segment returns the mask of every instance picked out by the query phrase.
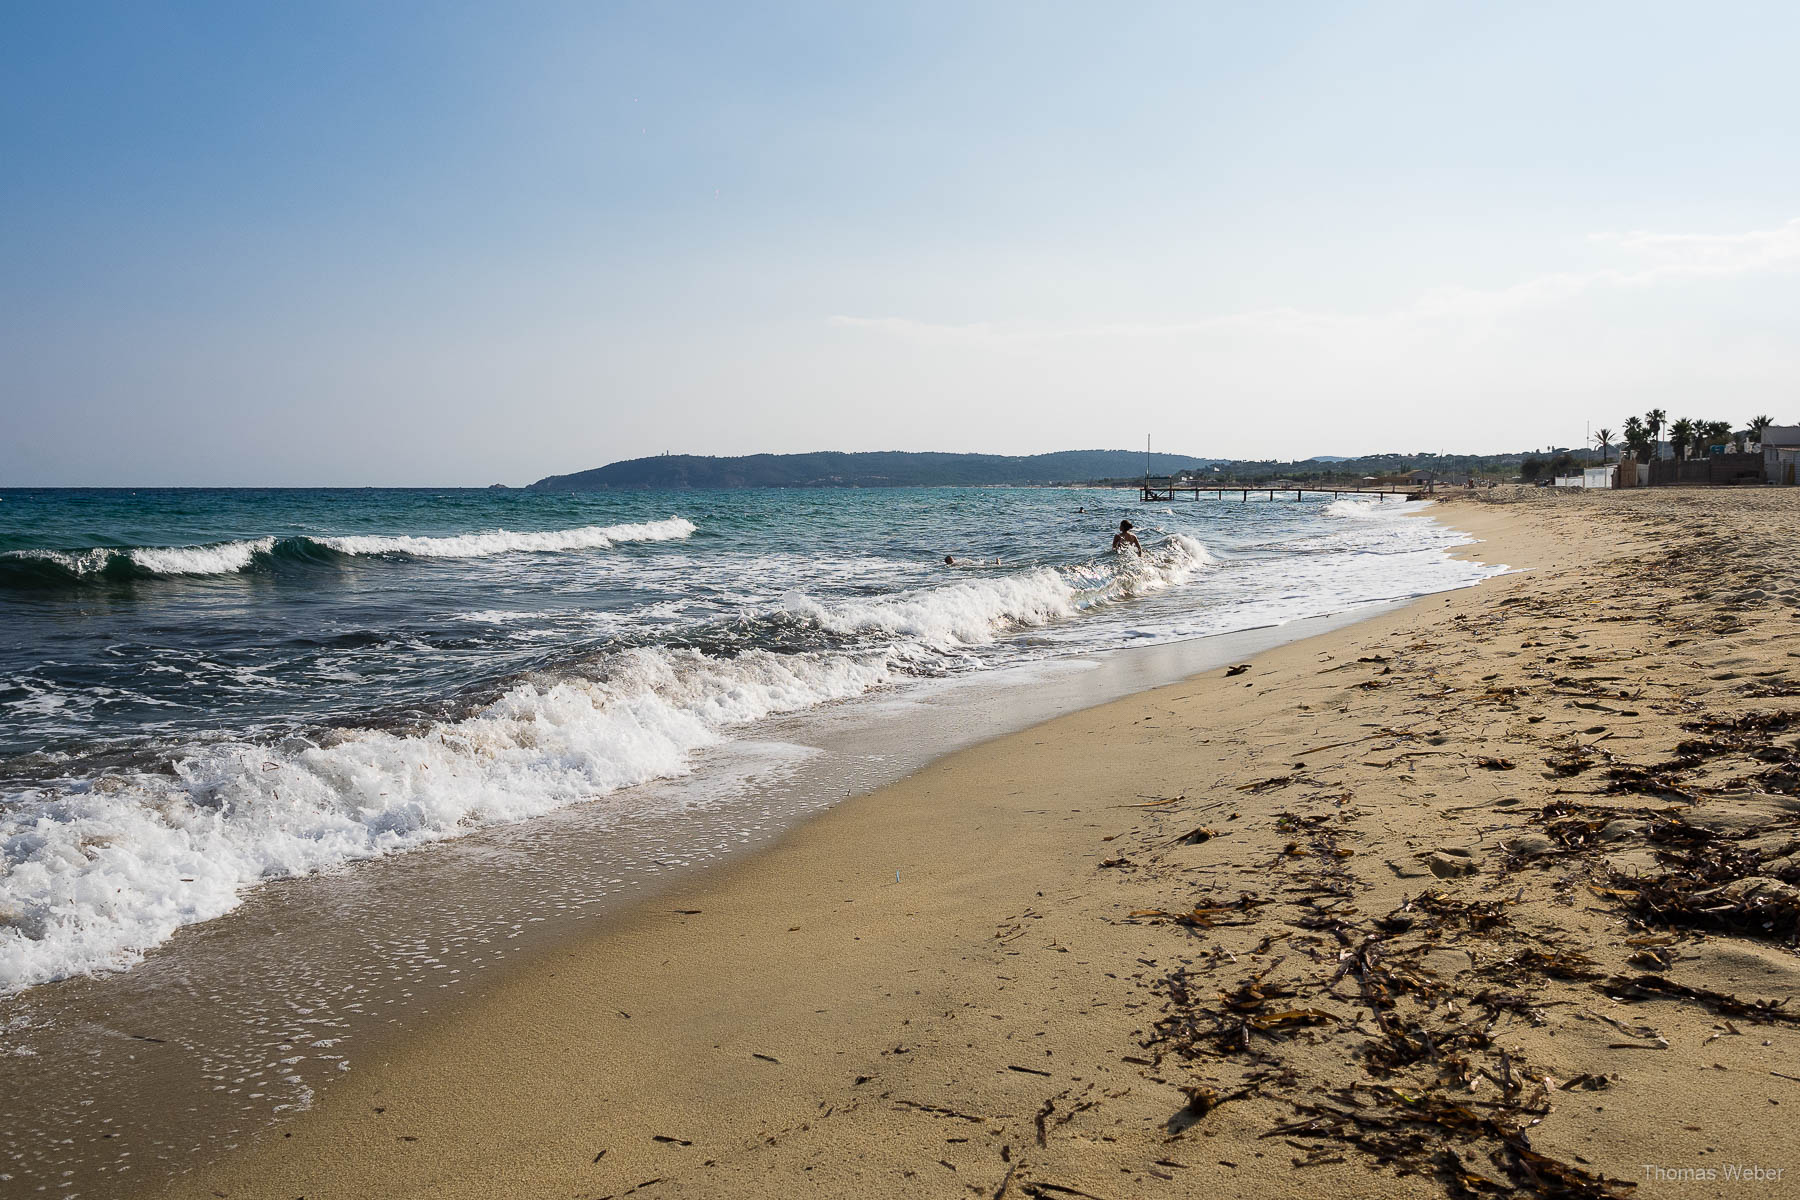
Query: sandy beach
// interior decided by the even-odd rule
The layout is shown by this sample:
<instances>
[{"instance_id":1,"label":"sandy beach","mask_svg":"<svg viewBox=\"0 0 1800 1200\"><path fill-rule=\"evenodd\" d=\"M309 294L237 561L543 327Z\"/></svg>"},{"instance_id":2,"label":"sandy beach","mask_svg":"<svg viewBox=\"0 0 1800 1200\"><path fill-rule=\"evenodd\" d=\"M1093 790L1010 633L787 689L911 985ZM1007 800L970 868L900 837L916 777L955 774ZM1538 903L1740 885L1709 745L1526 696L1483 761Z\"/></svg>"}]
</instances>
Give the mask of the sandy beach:
<instances>
[{"instance_id":1,"label":"sandy beach","mask_svg":"<svg viewBox=\"0 0 1800 1200\"><path fill-rule=\"evenodd\" d=\"M1800 1105L1800 961L1792 950L1800 908L1800 655L1791 650L1800 586L1793 566L1800 501L1792 491L1567 493L1510 490L1444 502L1433 514L1479 539L1467 552L1521 569L1178 684L1077 713L949 756L903 781L845 802L755 854L520 968L331 1090L317 1107L160 1194L187 1197L603 1197L1334 1195L1677 1195L1729 1181L1732 1195L1788 1195L1800 1174L1792 1111Z\"/></svg>"}]
</instances>

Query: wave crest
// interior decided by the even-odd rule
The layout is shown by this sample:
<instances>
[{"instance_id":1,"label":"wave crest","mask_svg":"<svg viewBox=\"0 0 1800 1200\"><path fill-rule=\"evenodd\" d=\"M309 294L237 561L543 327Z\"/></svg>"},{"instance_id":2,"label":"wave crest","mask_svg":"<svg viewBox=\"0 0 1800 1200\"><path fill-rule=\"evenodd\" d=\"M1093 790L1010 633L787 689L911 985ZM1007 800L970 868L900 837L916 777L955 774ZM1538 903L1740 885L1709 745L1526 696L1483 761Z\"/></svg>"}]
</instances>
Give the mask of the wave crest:
<instances>
[{"instance_id":1,"label":"wave crest","mask_svg":"<svg viewBox=\"0 0 1800 1200\"><path fill-rule=\"evenodd\" d=\"M1043 567L1021 575L975 580L913 591L885 600L824 605L800 592L787 596L784 609L833 634L859 636L874 634L913 639L937 651L989 644L1008 631L1042 625L1098 605L1166 589L1179 584L1216 560L1199 541L1182 534L1172 534L1142 558L1113 555L1062 568Z\"/></svg>"},{"instance_id":2,"label":"wave crest","mask_svg":"<svg viewBox=\"0 0 1800 1200\"><path fill-rule=\"evenodd\" d=\"M587 549L606 549L618 544L686 539L697 530L697 525L676 515L664 520L642 523L584 527L570 530L517 532L504 530L443 536L337 536L312 539L321 545L347 555L402 555L419 558L470 558L513 552L548 552Z\"/></svg>"},{"instance_id":3,"label":"wave crest","mask_svg":"<svg viewBox=\"0 0 1800 1200\"><path fill-rule=\"evenodd\" d=\"M550 531L488 531L444 536L368 535L269 537L187 546L96 548L73 551L49 549L12 550L0 554L0 586L51 586L160 577L207 576L238 574L284 561L317 561L335 556L380 556L422 558L473 558L516 552L529 553L611 548L615 545L685 539L698 530L695 524L677 515L664 520Z\"/></svg>"},{"instance_id":4,"label":"wave crest","mask_svg":"<svg viewBox=\"0 0 1800 1200\"><path fill-rule=\"evenodd\" d=\"M689 651L645 648L621 652L599 666L604 677L524 681L472 715L409 734L344 730L327 742L294 741L282 749L243 741L201 748L174 763L174 777L140 772L107 777L79 790L25 792L0 800L0 994L73 974L129 967L181 927L234 909L246 889L268 879L297 875L460 835L477 826L521 820L654 779L686 774L693 751L720 741L728 727L866 692L893 678L899 654L892 649L859 655L746 653L724 661Z\"/></svg>"},{"instance_id":5,"label":"wave crest","mask_svg":"<svg viewBox=\"0 0 1800 1200\"><path fill-rule=\"evenodd\" d=\"M1325 516L1341 519L1385 519L1415 513L1423 510L1429 502L1419 501L1402 501L1398 503L1391 503L1381 500L1365 500L1338 498L1325 505L1323 511Z\"/></svg>"}]
</instances>

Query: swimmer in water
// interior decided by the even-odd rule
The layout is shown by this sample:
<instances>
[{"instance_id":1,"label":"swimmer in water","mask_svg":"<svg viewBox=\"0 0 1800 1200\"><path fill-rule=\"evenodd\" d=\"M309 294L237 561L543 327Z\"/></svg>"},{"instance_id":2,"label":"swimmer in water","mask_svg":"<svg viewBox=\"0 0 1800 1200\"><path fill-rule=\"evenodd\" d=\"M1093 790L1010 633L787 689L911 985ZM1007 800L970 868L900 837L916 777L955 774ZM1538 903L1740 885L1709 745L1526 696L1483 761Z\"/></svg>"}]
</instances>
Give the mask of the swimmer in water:
<instances>
[{"instance_id":1,"label":"swimmer in water","mask_svg":"<svg viewBox=\"0 0 1800 1200\"><path fill-rule=\"evenodd\" d=\"M1129 520L1122 520L1118 531L1115 535L1112 542L1112 548L1114 552L1118 552L1129 546L1135 548L1141 558L1144 554L1144 550L1138 539L1131 531L1133 527Z\"/></svg>"}]
</instances>

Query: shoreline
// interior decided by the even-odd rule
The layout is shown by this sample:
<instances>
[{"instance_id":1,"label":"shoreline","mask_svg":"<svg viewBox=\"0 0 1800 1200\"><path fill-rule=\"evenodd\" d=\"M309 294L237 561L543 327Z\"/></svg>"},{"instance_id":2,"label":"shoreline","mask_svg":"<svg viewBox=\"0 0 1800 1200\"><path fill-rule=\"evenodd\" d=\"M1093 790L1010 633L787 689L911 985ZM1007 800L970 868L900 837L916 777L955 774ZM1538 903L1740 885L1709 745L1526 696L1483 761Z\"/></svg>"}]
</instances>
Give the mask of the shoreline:
<instances>
[{"instance_id":1,"label":"shoreline","mask_svg":"<svg viewBox=\"0 0 1800 1200\"><path fill-rule=\"evenodd\" d=\"M0 1089L0 1107L14 1114L0 1156L30 1168L24 1179L61 1179L87 1194L111 1194L125 1166L148 1188L167 1171L236 1154L313 1102L329 1103L344 1081L389 1051L425 1037L439 1019L516 971L529 974L565 944L585 942L609 915L636 910L765 846L844 798L904 777L947 754L1071 710L1088 708L1393 609L1396 602L1375 602L1342 612L1199 638L1051 659L982 676L941 681L921 695L768 721L755 737L719 748L721 759L693 776L640 786L626 824L605 809L577 806L352 868L272 883L253 891L234 913L184 929L131 972L43 984L0 1008L0 1031L20 1056ZM277 931L282 954L266 952Z\"/></svg>"},{"instance_id":2,"label":"shoreline","mask_svg":"<svg viewBox=\"0 0 1800 1200\"><path fill-rule=\"evenodd\" d=\"M15 662L42 712L8 724L10 788L0 835L26 830L27 861L0 886L0 993L129 966L181 928L225 915L271 876L297 878L596 801L631 809L639 785L688 776L719 742L755 740L760 728L856 705L859 698L921 693L924 679L1001 674L1009 666L1260 626L1465 582L1478 573L1446 556L1441 526L1343 518L1374 508L1272 505L1242 522L1197 508L1129 566L1088 541L1087 518L1015 497L997 528L1037 531L999 539L1031 552L964 574L889 548L869 560L774 555L742 526L780 517L747 501L718 515L714 546L681 517L542 532L238 538L177 551L152 547L26 552L34 581L105 582L114 566L130 565L129 604L111 605L82 632L83 648L48 674ZM81 738L56 713L65 704L104 706L105 687L87 694L74 678L106 678L140 602L189 612L151 657L201 655L191 668L125 663L120 678L151 681L120 712L154 709L143 731L96 715ZM1346 554L1292 587L1254 536L1265 526L1305 530ZM222 696L190 704L215 652L265 664ZM315 587L310 549L354 570L317 610L293 590ZM81 593L62 589L40 619L24 605L24 642L52 636ZM295 626L281 643L259 631L207 632L246 603L268 627ZM1250 546L1242 562L1220 563L1181 527ZM831 544L851 552L881 519L860 508ZM548 597L521 610L508 595L525 572ZM675 563L692 597L657 599ZM1404 568L1384 555L1394 540L1422 542ZM642 630L619 632L623 613L643 603ZM311 645L290 671L278 646ZM620 544L641 541L675 545L614 555ZM473 558L480 566L447 568L438 558ZM333 626L368 625L345 643ZM429 676L429 700L408 694ZM572 586L591 575L599 591Z\"/></svg>"},{"instance_id":3,"label":"shoreline","mask_svg":"<svg viewBox=\"0 0 1800 1200\"><path fill-rule=\"evenodd\" d=\"M727 988L740 988L746 977L754 978L761 993L758 1006L777 1004L764 975L772 974L786 997L830 995L849 966L864 939L904 937L907 949L918 950L916 926L924 919L963 925L962 911L982 887L966 876L1001 854L1017 854L1015 825L1025 814L1004 805L971 813L960 809L919 846L920 833L944 822L933 798L944 778L958 776L972 758L976 775L992 771L992 761L1015 762L1022 745L1063 734L1063 725L1112 721L1115 709L1155 706L1165 692L1214 686L1213 672L1139 692L939 756L904 778L850 799L787 829L775 842L679 884L653 901L606 915L570 938L554 957L515 967L508 974L393 1046L383 1063L363 1065L330 1090L317 1108L283 1124L280 1134L175 1181L169 1196L221 1190L231 1195L340 1194L367 1170L383 1180L381 1194L480 1194L517 1178L511 1168L488 1169L454 1183L435 1174L409 1183L408 1169L360 1118L376 1109L399 1114L408 1104L397 1096L418 1094L425 1081L459 1094L468 1080L494 1081L508 1074L498 1062L471 1058L468 1047L506 1045L505 1061L534 1060L522 1074L533 1079L574 1050L610 1081L607 1089L638 1104L651 1100L665 1074L646 1042L659 1046L665 1056L679 1046L688 1056L705 1049L717 1058L726 1043L704 1031L728 1014L733 1025L747 1016L741 995L722 1012L710 1004L702 964L728 962L746 938L778 963L760 972L747 967L733 968ZM709 1064L697 1078L680 1080L681 1108L769 1086L768 1071L790 1069L801 1055L765 1016L754 1024L768 1031L759 1039L773 1048L743 1050L739 1060ZM1252 658L1313 653L1312 647L1341 641L1382 622L1405 621L1409 612L1444 596L1473 595L1483 588L1430 595L1354 619L1331 632L1285 643ZM553 980L579 979L592 1004L609 1013L617 1028L577 1031L552 1014L572 1003ZM697 1140L672 1128L685 1123L668 1113L669 1134L647 1133L640 1140L663 1156L644 1160L645 1178L680 1166ZM758 922L757 933L709 926L708 912L790 908L779 930ZM1034 878L1046 853L1061 857L1066 874L1092 868L1096 853L1083 835L1073 861L1069 845L1034 844L1027 858ZM793 909L792 881L817 878L836 870L846 895L833 900L814 893L811 904ZM879 996L857 991L855 1024L864 1030L875 1019L867 1005L890 1016L907 1008L891 988ZM839 946L846 929L857 924L856 906L890 905L897 900L912 908L898 919L880 919ZM484 1127L500 1112L531 1111L531 1097L514 1093L506 1101L472 1101ZM447 1109L418 1110L412 1120L435 1129L475 1113L451 1100ZM625 1150L597 1146L586 1154L589 1168L631 1162ZM399 1132L400 1157L420 1165L412 1148L437 1138ZM942 879L954 878L959 902L946 909L932 897ZM947 839L960 846L961 871L949 871L943 844ZM817 976L816 963L841 959L846 964L828 981ZM574 1194L607 1195L607 1187L585 1188L592 1171L570 1175L585 1182ZM1480 544L1460 548L1469 557L1493 557L1494 547ZM899 1028L930 1017L922 1007L915 1015L898 1015ZM1042 1076L1015 1063L1011 1075L1029 1082ZM879 874L868 859L871 842L883 848ZM653 997L687 994L683 1005ZM834 1009L840 1016L849 998L839 995ZM902 974L927 971L923 965L901 967ZM529 1050L515 1040L531 1029ZM990 928L964 951L994 936ZM989 893L985 903L998 905L1004 896ZM824 1014L793 1012L792 1021ZM666 965L647 961L658 954L671 960ZM632 984L605 979L615 971ZM546 987L557 990L558 1000L547 1000ZM538 1177L537 1184L549 1188L552 1178ZM611 1062L598 1068L596 1052ZM872 1060L858 1074L877 1069ZM603 1006L591 993L606 993ZM1079 805L1061 820L1075 819ZM603 1049L587 1044L597 1036ZM797 973L808 982L792 984Z\"/></svg>"}]
</instances>

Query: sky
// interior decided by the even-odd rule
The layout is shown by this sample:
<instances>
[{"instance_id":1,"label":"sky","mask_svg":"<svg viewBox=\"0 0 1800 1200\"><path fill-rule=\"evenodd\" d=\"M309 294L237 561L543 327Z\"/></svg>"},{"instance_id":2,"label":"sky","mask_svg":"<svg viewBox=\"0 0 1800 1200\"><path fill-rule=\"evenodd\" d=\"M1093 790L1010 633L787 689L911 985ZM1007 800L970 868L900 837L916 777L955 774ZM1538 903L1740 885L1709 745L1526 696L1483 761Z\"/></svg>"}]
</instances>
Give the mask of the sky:
<instances>
[{"instance_id":1,"label":"sky","mask_svg":"<svg viewBox=\"0 0 1800 1200\"><path fill-rule=\"evenodd\" d=\"M1568 444L1649 408L1741 424L1757 413L1800 424L1800 12L1791 3L1200 3L614 4L397 2L34 4L0 0L0 485L510 485L641 455L897 449L1023 453L1106 446L1261 459L1399 451L1492 452Z\"/></svg>"}]
</instances>

